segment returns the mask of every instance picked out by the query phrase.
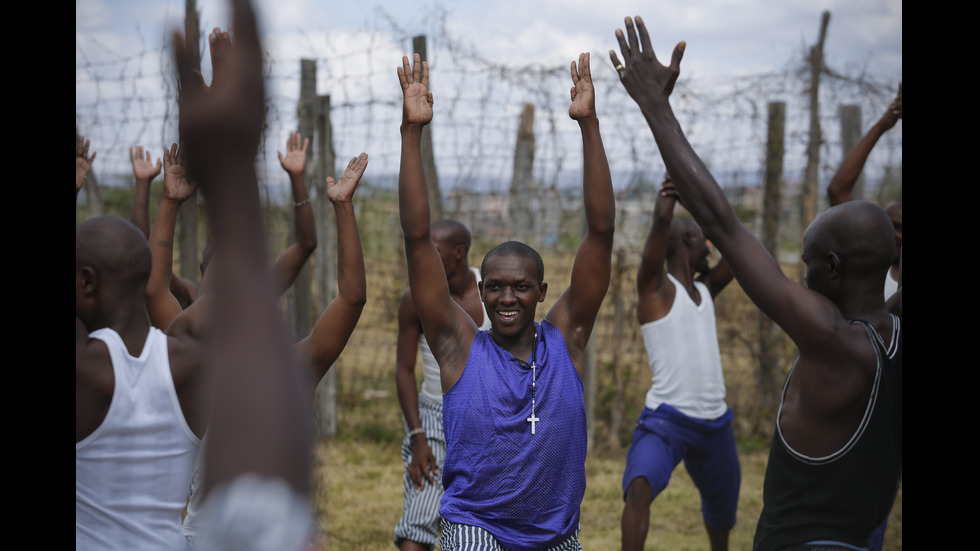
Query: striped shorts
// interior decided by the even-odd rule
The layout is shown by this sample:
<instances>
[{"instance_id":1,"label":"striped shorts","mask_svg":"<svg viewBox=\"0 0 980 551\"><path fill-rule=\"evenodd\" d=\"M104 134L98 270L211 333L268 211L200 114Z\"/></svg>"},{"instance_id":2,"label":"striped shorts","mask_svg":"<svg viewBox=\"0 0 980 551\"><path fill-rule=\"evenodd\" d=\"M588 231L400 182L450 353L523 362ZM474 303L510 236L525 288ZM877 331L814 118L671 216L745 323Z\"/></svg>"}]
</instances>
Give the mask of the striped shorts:
<instances>
[{"instance_id":1,"label":"striped shorts","mask_svg":"<svg viewBox=\"0 0 980 551\"><path fill-rule=\"evenodd\" d=\"M442 405L420 394L419 399L420 421L426 435L426 439L434 455L440 474L434 477L435 484L431 484L423 477L423 489L417 489L412 483L408 475L408 468L412 459L412 447L407 425L402 448L402 457L405 468L403 475L403 515L394 530L394 544L399 547L402 540L408 540L433 549L438 541L440 524L439 509L443 492L441 474L446 455L446 447L442 425Z\"/></svg>"},{"instance_id":2,"label":"striped shorts","mask_svg":"<svg viewBox=\"0 0 980 551\"><path fill-rule=\"evenodd\" d=\"M499 543L493 535L479 527L455 523L442 519L442 536L440 542L440 551L510 551ZM578 539L578 529L577 532L561 543L542 551L583 551Z\"/></svg>"}]
</instances>

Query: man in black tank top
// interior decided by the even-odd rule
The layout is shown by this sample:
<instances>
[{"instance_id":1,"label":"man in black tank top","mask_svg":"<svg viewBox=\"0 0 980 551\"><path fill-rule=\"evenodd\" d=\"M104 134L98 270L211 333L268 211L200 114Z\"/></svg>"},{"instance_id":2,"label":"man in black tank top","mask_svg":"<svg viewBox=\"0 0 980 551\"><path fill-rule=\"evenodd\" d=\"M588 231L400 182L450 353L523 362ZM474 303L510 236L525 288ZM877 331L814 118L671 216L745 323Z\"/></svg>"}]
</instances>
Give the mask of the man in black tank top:
<instances>
[{"instance_id":1,"label":"man in black tank top","mask_svg":"<svg viewBox=\"0 0 980 551\"><path fill-rule=\"evenodd\" d=\"M881 520L895 491L901 466L901 321L886 309L883 294L885 275L894 257L894 234L890 218L881 208L864 201L852 201L830 209L818 216L806 231L802 257L807 266L805 287L786 277L763 245L741 224L716 181L685 138L669 102L686 45L683 41L675 47L669 66L662 65L654 53L648 31L640 18L626 18L627 33L616 32L624 62L612 50L609 54L625 88L642 110L682 201L729 264L741 286L757 306L783 328L798 347L799 358L785 386L777 426L774 458L783 445L793 456L770 463L767 479L782 475L779 485L768 482L755 544L756 549L782 549L802 545L866 547L870 533ZM837 509L837 504L854 489L850 478L861 478L868 493L853 497L852 510ZM844 477L846 469L825 466L847 460L856 463ZM894 304L901 309L901 289Z\"/></svg>"}]
</instances>

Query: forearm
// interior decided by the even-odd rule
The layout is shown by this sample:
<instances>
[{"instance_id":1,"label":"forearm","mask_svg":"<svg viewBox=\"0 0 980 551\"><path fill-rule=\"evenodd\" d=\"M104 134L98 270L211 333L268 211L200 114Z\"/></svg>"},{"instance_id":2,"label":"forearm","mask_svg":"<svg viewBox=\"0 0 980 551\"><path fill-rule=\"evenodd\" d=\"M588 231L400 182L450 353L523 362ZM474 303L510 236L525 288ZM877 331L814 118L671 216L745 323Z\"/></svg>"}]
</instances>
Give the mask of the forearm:
<instances>
[{"instance_id":1,"label":"forearm","mask_svg":"<svg viewBox=\"0 0 980 551\"><path fill-rule=\"evenodd\" d=\"M211 269L217 272L217 283L213 290L220 321L215 324L216 378L221 384L215 385L214 406L209 432L213 445L206 469L221 465L220 474L227 479L249 470L267 476L284 476L296 488L308 488L309 440L311 436L308 375L300 370L292 354L290 339L280 320L274 288L267 265L266 247L252 156L210 161L216 170L200 180L205 187L216 255L221 259ZM211 486L224 482L220 476L205 480Z\"/></svg>"},{"instance_id":2,"label":"forearm","mask_svg":"<svg viewBox=\"0 0 980 551\"><path fill-rule=\"evenodd\" d=\"M643 113L651 129L667 169L676 187L682 203L692 214L707 236L713 240L722 239L726 233L730 234L740 224L732 208L717 182L687 140L669 104L664 104L659 106L643 108Z\"/></svg>"},{"instance_id":3,"label":"forearm","mask_svg":"<svg viewBox=\"0 0 980 551\"><path fill-rule=\"evenodd\" d=\"M172 274L173 256L173 246L177 216L181 203L171 199L163 198L157 213L149 238L152 262L151 271L147 285L147 294L151 296L169 292L170 279Z\"/></svg>"},{"instance_id":4,"label":"forearm","mask_svg":"<svg viewBox=\"0 0 980 551\"><path fill-rule=\"evenodd\" d=\"M430 240L430 210L421 154L421 141L422 125L403 124L401 128L401 139L402 145L398 188L400 220L407 248L411 244Z\"/></svg>"},{"instance_id":5,"label":"forearm","mask_svg":"<svg viewBox=\"0 0 980 551\"><path fill-rule=\"evenodd\" d=\"M353 205L350 201L334 204L337 229L338 251L338 298L360 307L366 302L366 278L363 251Z\"/></svg>"},{"instance_id":6,"label":"forearm","mask_svg":"<svg viewBox=\"0 0 980 551\"><path fill-rule=\"evenodd\" d=\"M139 228L148 239L150 234L149 229L149 206L148 208L151 180L144 178L137 178L131 213L131 222Z\"/></svg>"},{"instance_id":7,"label":"forearm","mask_svg":"<svg viewBox=\"0 0 980 551\"><path fill-rule=\"evenodd\" d=\"M611 241L615 223L615 204L609 167L600 132L598 119L594 116L579 121L583 144L583 180L586 221L589 233L592 234L608 236Z\"/></svg>"},{"instance_id":8,"label":"forearm","mask_svg":"<svg viewBox=\"0 0 980 551\"><path fill-rule=\"evenodd\" d=\"M396 367L396 385L399 402L403 416L410 430L421 427L421 422L419 410L417 383L416 383L414 371L403 367Z\"/></svg>"},{"instance_id":9,"label":"forearm","mask_svg":"<svg viewBox=\"0 0 980 551\"><path fill-rule=\"evenodd\" d=\"M852 191L874 146L888 128L880 119L843 159L840 166L828 185L827 193L830 206L835 206L853 200Z\"/></svg>"},{"instance_id":10,"label":"forearm","mask_svg":"<svg viewBox=\"0 0 980 551\"><path fill-rule=\"evenodd\" d=\"M308 190L305 184L305 179L302 172L296 173L289 173L295 209L294 223L296 242L303 250L310 254L317 248L317 242L313 212Z\"/></svg>"}]
</instances>

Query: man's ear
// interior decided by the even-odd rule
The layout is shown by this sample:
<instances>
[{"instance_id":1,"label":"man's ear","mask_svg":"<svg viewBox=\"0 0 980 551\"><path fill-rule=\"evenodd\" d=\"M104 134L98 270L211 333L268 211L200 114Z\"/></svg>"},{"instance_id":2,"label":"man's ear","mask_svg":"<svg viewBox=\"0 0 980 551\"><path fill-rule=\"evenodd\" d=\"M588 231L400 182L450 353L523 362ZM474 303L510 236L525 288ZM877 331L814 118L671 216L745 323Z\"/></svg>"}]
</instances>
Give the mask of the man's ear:
<instances>
[{"instance_id":1,"label":"man's ear","mask_svg":"<svg viewBox=\"0 0 980 551\"><path fill-rule=\"evenodd\" d=\"M93 296L96 292L99 285L99 278L97 273L91 266L84 266L80 269L81 283L81 288L84 296L89 297Z\"/></svg>"},{"instance_id":2,"label":"man's ear","mask_svg":"<svg viewBox=\"0 0 980 551\"><path fill-rule=\"evenodd\" d=\"M538 300L539 303L544 301L547 292L548 286L547 282L542 282L539 286L540 294Z\"/></svg>"},{"instance_id":3,"label":"man's ear","mask_svg":"<svg viewBox=\"0 0 980 551\"><path fill-rule=\"evenodd\" d=\"M827 256L828 274L831 279L838 279L841 274L841 261L839 256L834 252L828 252Z\"/></svg>"},{"instance_id":4,"label":"man's ear","mask_svg":"<svg viewBox=\"0 0 980 551\"><path fill-rule=\"evenodd\" d=\"M479 282L478 280L478 291L480 296L481 302L484 302L484 283L481 279Z\"/></svg>"}]
</instances>

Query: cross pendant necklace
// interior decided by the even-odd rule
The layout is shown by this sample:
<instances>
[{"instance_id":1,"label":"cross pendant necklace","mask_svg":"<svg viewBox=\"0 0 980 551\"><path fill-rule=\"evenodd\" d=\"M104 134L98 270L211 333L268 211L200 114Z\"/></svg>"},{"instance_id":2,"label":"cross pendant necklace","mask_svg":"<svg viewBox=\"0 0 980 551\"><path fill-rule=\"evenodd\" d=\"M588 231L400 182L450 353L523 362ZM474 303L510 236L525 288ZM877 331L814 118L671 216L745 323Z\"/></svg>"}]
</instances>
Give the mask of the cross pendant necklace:
<instances>
[{"instance_id":1,"label":"cross pendant necklace","mask_svg":"<svg viewBox=\"0 0 980 551\"><path fill-rule=\"evenodd\" d=\"M537 332L536 329L532 341L531 367L532 373L532 401L531 416L526 419L527 422L531 423L531 432L533 436L535 433L536 422L541 420L535 416L535 402L536 380L536 340Z\"/></svg>"}]
</instances>

